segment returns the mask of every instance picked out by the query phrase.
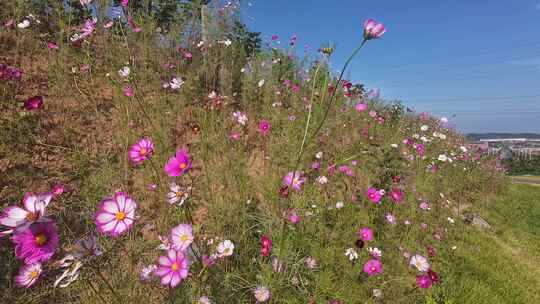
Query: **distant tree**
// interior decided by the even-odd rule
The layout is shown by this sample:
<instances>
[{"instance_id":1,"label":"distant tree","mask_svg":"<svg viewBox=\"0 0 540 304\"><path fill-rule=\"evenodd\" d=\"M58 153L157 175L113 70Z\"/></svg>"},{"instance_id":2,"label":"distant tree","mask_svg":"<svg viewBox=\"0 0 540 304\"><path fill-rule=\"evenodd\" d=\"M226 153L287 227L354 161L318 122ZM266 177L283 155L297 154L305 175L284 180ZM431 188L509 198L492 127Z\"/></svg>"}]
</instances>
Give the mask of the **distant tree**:
<instances>
[{"instance_id":1,"label":"distant tree","mask_svg":"<svg viewBox=\"0 0 540 304\"><path fill-rule=\"evenodd\" d=\"M254 54L260 52L261 48L261 32L253 32L249 30L245 24L239 21L234 22L233 30L231 34L229 34L229 39L234 41L241 45L248 56L252 56Z\"/></svg>"}]
</instances>

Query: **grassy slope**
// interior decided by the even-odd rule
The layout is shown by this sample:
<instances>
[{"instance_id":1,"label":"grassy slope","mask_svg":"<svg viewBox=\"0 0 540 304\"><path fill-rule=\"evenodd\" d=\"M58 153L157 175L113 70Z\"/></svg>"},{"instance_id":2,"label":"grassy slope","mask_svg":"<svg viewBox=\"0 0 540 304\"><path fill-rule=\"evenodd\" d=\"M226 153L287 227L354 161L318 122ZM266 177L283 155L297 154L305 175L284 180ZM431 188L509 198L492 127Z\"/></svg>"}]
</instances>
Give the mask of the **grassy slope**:
<instances>
[{"instance_id":1,"label":"grassy slope","mask_svg":"<svg viewBox=\"0 0 540 304\"><path fill-rule=\"evenodd\" d=\"M540 241L540 189L534 186L526 185L512 185L507 193L494 199L486 199L479 212L493 227L492 231L484 233L473 227L467 227L464 234L463 240L456 243L457 247L452 263L453 270L439 289L440 294L456 303L540 303Z\"/></svg>"}]
</instances>

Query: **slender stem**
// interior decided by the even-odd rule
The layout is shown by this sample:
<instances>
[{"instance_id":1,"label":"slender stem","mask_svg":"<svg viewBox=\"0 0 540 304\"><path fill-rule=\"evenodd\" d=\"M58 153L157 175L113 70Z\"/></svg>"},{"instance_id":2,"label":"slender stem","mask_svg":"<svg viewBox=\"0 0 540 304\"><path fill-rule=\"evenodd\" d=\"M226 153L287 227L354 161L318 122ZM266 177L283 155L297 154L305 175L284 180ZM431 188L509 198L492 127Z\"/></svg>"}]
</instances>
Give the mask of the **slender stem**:
<instances>
[{"instance_id":1,"label":"slender stem","mask_svg":"<svg viewBox=\"0 0 540 304\"><path fill-rule=\"evenodd\" d=\"M103 297L96 289L93 285L91 281L92 280L87 280L88 283L90 287L93 291L103 303L108 303Z\"/></svg>"},{"instance_id":2,"label":"slender stem","mask_svg":"<svg viewBox=\"0 0 540 304\"><path fill-rule=\"evenodd\" d=\"M333 89L331 94L329 103L325 111L323 118L313 134L310 139L314 139L324 124L329 112L333 102L335 94L338 89L338 86L342 79L346 69L352 60L368 40L364 39L360 45L352 54L348 59L344 65L342 69L339 77Z\"/></svg>"},{"instance_id":3,"label":"slender stem","mask_svg":"<svg viewBox=\"0 0 540 304\"><path fill-rule=\"evenodd\" d=\"M297 172L304 149L308 133L308 132L313 110L313 100L317 78L318 74L320 70L320 63L319 63L316 70L313 78L312 79L313 83L311 93L309 109L308 117L306 123L304 130L304 133L301 145L298 153L296 162L292 177L290 186L292 187L294 180L296 177L296 172Z\"/></svg>"},{"instance_id":4,"label":"slender stem","mask_svg":"<svg viewBox=\"0 0 540 304\"><path fill-rule=\"evenodd\" d=\"M114 290L110 283L108 281L103 275L99 269L94 272L97 273L99 277L100 277L107 287L111 292L113 294L117 301L117 303L121 303L122 302L120 297L119 296Z\"/></svg>"}]
</instances>

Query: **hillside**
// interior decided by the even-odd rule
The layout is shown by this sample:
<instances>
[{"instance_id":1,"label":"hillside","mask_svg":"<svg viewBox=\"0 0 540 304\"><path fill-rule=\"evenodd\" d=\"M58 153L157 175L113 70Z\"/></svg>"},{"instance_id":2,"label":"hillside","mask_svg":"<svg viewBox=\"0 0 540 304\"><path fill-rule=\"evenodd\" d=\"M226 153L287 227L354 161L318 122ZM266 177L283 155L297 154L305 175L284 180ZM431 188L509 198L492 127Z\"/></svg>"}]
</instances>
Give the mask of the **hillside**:
<instances>
[{"instance_id":1,"label":"hillside","mask_svg":"<svg viewBox=\"0 0 540 304\"><path fill-rule=\"evenodd\" d=\"M262 41L242 24L237 3L205 5L194 0L178 14L167 15L167 11L151 12L137 1L121 1L122 16L111 21L105 18L107 7L95 7L99 18L93 19L85 1L75 3L71 10L53 4L46 9L38 3L1 2L0 66L0 237L0 284L3 299L10 303L428 303L453 303L462 297L445 284L458 276L455 245L468 237L464 211L503 191L508 182L498 161L467 150L465 138L436 117L407 113L402 106L372 98L360 83L354 84L343 78L330 69L333 49L325 47L302 58L297 56L297 36ZM385 25L369 18L358 31L358 45L349 60L355 60L385 35ZM171 41L170 47L155 41Z\"/></svg>"}]
</instances>

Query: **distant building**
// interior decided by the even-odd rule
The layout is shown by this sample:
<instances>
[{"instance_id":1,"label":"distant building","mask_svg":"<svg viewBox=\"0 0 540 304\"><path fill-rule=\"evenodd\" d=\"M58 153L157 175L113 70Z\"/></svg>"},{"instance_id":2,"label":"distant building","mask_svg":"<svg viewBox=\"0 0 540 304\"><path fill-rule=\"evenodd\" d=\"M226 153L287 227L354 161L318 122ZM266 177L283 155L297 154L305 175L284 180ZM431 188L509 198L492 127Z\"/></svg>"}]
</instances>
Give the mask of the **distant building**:
<instances>
[{"instance_id":1,"label":"distant building","mask_svg":"<svg viewBox=\"0 0 540 304\"><path fill-rule=\"evenodd\" d=\"M514 155L513 151L510 148L506 146L505 146L500 149L499 155L502 160L509 160L513 159Z\"/></svg>"}]
</instances>

